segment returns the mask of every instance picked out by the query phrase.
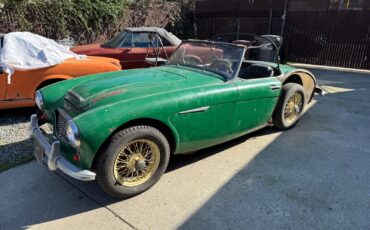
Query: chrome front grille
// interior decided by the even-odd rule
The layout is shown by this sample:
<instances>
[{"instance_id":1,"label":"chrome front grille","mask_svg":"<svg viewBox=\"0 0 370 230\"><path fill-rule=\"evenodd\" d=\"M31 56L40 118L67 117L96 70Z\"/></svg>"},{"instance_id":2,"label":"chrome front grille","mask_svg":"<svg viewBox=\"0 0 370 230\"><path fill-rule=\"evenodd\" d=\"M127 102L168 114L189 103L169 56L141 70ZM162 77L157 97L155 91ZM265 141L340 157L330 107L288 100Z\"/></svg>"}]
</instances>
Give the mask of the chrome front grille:
<instances>
[{"instance_id":1,"label":"chrome front grille","mask_svg":"<svg viewBox=\"0 0 370 230\"><path fill-rule=\"evenodd\" d=\"M55 112L56 122L56 132L57 136L63 141L68 143L67 134L68 118L62 113L58 111Z\"/></svg>"}]
</instances>

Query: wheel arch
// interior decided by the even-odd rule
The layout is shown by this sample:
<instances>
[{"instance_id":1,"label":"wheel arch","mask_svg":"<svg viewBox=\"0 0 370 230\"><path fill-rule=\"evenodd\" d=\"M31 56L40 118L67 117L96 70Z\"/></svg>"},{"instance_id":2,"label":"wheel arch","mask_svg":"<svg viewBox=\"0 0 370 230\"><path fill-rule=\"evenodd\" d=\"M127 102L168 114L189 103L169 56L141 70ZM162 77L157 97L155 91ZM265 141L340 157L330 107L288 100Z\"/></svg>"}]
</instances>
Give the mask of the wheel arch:
<instances>
[{"instance_id":1,"label":"wheel arch","mask_svg":"<svg viewBox=\"0 0 370 230\"><path fill-rule=\"evenodd\" d=\"M139 125L149 126L153 127L159 130L165 136L169 143L170 147L170 153L172 154L176 151L177 145L177 138L176 134L173 129L172 129L165 123L157 119L149 118L138 118L126 122L120 126L117 127L105 140L101 145L96 155L95 155L91 166L95 168L97 156L101 153L102 149L107 145L111 137L118 132L126 128L128 128L134 126L141 126Z\"/></svg>"},{"instance_id":2,"label":"wheel arch","mask_svg":"<svg viewBox=\"0 0 370 230\"><path fill-rule=\"evenodd\" d=\"M171 128L168 125L161 121L157 119L149 118L140 118L132 120L131 120L125 123L119 127L116 131L116 132L129 127L140 125L145 125L153 127L159 130L165 136L169 143L171 152L172 153L175 151L176 147L176 138L175 134Z\"/></svg>"},{"instance_id":3,"label":"wheel arch","mask_svg":"<svg viewBox=\"0 0 370 230\"><path fill-rule=\"evenodd\" d=\"M289 83L296 83L302 85L304 89L305 93L305 97L306 103L309 103L312 99L314 95L316 86L316 80L313 74L310 72L306 70L302 69L296 69L294 70L289 72L280 78L278 79L281 81L283 85Z\"/></svg>"},{"instance_id":4,"label":"wheel arch","mask_svg":"<svg viewBox=\"0 0 370 230\"><path fill-rule=\"evenodd\" d=\"M38 83L38 84L35 90L35 91L48 85L61 81L71 79L73 78L71 76L63 75L49 75L45 77Z\"/></svg>"}]
</instances>

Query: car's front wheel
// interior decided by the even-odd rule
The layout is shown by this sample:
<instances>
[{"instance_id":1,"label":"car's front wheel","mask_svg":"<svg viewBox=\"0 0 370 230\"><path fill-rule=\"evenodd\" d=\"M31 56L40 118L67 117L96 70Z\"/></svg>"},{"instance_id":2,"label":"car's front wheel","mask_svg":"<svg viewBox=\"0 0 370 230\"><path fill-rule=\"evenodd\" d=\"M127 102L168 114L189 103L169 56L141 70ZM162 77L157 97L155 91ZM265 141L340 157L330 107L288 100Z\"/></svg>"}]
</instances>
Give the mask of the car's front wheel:
<instances>
[{"instance_id":1,"label":"car's front wheel","mask_svg":"<svg viewBox=\"0 0 370 230\"><path fill-rule=\"evenodd\" d=\"M170 153L170 148L166 138L158 129L148 126L135 126L122 130L111 137L110 141L98 157L96 162L97 180L100 185L105 191L111 195L124 198L132 197L143 192L151 187L158 181L165 171L168 164Z\"/></svg>"},{"instance_id":2,"label":"car's front wheel","mask_svg":"<svg viewBox=\"0 0 370 230\"><path fill-rule=\"evenodd\" d=\"M284 130L288 129L292 127L296 124L300 117L304 109L305 103L305 96L304 89L301 85L294 83L288 83L283 85L281 97L279 99L277 106L273 115L273 125L279 129Z\"/></svg>"}]
</instances>

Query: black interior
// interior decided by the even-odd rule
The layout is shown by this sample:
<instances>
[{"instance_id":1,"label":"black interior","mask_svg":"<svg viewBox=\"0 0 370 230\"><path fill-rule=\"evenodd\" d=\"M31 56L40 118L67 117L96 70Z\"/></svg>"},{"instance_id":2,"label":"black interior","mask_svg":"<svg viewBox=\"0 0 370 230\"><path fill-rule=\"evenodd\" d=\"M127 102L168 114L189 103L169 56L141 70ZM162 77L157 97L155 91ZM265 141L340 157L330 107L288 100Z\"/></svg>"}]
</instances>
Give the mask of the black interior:
<instances>
[{"instance_id":1,"label":"black interior","mask_svg":"<svg viewBox=\"0 0 370 230\"><path fill-rule=\"evenodd\" d=\"M248 63L246 62L242 64L239 74L239 78L244 79L255 79L272 77L278 75L277 71L275 71L273 67L270 66L257 63Z\"/></svg>"}]
</instances>

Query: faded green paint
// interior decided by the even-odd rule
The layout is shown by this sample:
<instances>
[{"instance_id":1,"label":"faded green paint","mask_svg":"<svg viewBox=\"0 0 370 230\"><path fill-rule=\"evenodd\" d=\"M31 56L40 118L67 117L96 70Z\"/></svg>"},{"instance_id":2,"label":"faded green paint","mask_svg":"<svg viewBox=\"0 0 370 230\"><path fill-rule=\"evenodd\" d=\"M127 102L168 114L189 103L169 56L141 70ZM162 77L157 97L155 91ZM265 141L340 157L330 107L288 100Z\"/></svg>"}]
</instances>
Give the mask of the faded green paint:
<instances>
[{"instance_id":1,"label":"faded green paint","mask_svg":"<svg viewBox=\"0 0 370 230\"><path fill-rule=\"evenodd\" d=\"M78 166L85 169L89 169L97 152L110 135L124 124L133 120L147 118L162 122L172 131L176 144L175 154L196 150L224 142L266 125L272 114L281 90L271 90L269 86L274 85L281 86L280 82L274 77L255 80L246 80L236 79L228 81L216 74L191 68L179 66L163 66L154 68L130 70L94 75L61 82L45 88L41 90L46 106L46 112L49 118L49 122L54 123L53 113L54 109L62 109L72 117L78 126L82 142L80 151L81 161ZM70 161L75 150L66 143L62 143L63 154ZM290 72L293 68L286 66L281 66L283 73ZM204 111L189 113L185 111L205 107ZM81 96L79 101L73 94ZM74 94L68 93L70 89Z\"/></svg>"}]
</instances>

